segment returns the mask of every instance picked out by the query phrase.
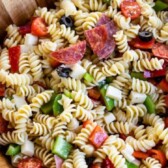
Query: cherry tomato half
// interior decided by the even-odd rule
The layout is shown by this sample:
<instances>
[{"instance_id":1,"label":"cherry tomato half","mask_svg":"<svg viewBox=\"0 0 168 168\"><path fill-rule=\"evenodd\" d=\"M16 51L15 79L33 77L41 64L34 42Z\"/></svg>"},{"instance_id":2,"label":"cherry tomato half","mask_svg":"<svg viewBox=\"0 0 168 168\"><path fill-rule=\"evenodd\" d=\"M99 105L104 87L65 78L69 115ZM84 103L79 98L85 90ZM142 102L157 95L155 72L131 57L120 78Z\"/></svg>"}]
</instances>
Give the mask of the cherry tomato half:
<instances>
[{"instance_id":1,"label":"cherry tomato half","mask_svg":"<svg viewBox=\"0 0 168 168\"><path fill-rule=\"evenodd\" d=\"M124 0L121 4L121 12L122 12L124 16L128 18L129 16L131 19L135 19L139 17L141 13L141 9L137 2L125 1Z\"/></svg>"},{"instance_id":2,"label":"cherry tomato half","mask_svg":"<svg viewBox=\"0 0 168 168\"><path fill-rule=\"evenodd\" d=\"M31 33L36 36L43 37L41 36L46 36L48 34L47 31L47 27L43 19L39 17L35 18L32 22L31 29Z\"/></svg>"}]
</instances>

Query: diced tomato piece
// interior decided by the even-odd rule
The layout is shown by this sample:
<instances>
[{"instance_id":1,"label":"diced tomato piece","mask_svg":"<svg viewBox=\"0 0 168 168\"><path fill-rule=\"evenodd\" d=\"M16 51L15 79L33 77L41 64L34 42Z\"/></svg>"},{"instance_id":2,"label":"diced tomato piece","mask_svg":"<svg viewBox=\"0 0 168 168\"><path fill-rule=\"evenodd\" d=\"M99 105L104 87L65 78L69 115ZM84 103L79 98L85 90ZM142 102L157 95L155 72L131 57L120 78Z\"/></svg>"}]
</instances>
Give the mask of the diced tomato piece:
<instances>
[{"instance_id":1,"label":"diced tomato piece","mask_svg":"<svg viewBox=\"0 0 168 168\"><path fill-rule=\"evenodd\" d=\"M92 165L88 168L102 168L101 164L97 163ZM104 168L105 168L105 167L104 166Z\"/></svg>"},{"instance_id":2,"label":"diced tomato piece","mask_svg":"<svg viewBox=\"0 0 168 168\"><path fill-rule=\"evenodd\" d=\"M139 17L141 13L141 9L138 3L136 2L128 1L124 1L122 2L120 8L121 6L121 11L125 17L130 17L131 19L135 19Z\"/></svg>"},{"instance_id":3,"label":"diced tomato piece","mask_svg":"<svg viewBox=\"0 0 168 168\"><path fill-rule=\"evenodd\" d=\"M162 165L162 167L165 167L166 166L166 162L167 162L165 154L160 150L158 150L152 149L146 152L152 157L158 160L159 160Z\"/></svg>"},{"instance_id":4,"label":"diced tomato piece","mask_svg":"<svg viewBox=\"0 0 168 168\"><path fill-rule=\"evenodd\" d=\"M168 83L164 78L157 86L165 92L168 92Z\"/></svg>"},{"instance_id":5,"label":"diced tomato piece","mask_svg":"<svg viewBox=\"0 0 168 168\"><path fill-rule=\"evenodd\" d=\"M165 124L165 127L168 128L168 118L167 116L164 120Z\"/></svg>"},{"instance_id":6,"label":"diced tomato piece","mask_svg":"<svg viewBox=\"0 0 168 168\"><path fill-rule=\"evenodd\" d=\"M84 122L83 123L82 127L85 128L88 124L92 124L92 121L90 120L88 120Z\"/></svg>"},{"instance_id":7,"label":"diced tomato piece","mask_svg":"<svg viewBox=\"0 0 168 168\"><path fill-rule=\"evenodd\" d=\"M84 40L85 41L81 41L69 47L61 49L51 53L50 56L50 58L58 62L66 64L74 64L81 60L83 57L86 50L86 41Z\"/></svg>"},{"instance_id":8,"label":"diced tomato piece","mask_svg":"<svg viewBox=\"0 0 168 168\"><path fill-rule=\"evenodd\" d=\"M147 159L145 158L149 157L149 154L139 151L134 151L133 154L134 157L138 159Z\"/></svg>"},{"instance_id":9,"label":"diced tomato piece","mask_svg":"<svg viewBox=\"0 0 168 168\"><path fill-rule=\"evenodd\" d=\"M164 59L168 59L168 45L163 44L159 43L157 43L153 45L152 51L155 57L156 56Z\"/></svg>"},{"instance_id":10,"label":"diced tomato piece","mask_svg":"<svg viewBox=\"0 0 168 168\"><path fill-rule=\"evenodd\" d=\"M166 75L166 69L160 69L162 70L149 71L145 70L144 73L144 77L147 78L152 78L164 76Z\"/></svg>"},{"instance_id":11,"label":"diced tomato piece","mask_svg":"<svg viewBox=\"0 0 168 168\"><path fill-rule=\"evenodd\" d=\"M20 58L21 50L20 46L17 46L9 48L8 53L9 51L9 59L11 67L11 72L14 73L18 72L19 70L19 60Z\"/></svg>"},{"instance_id":12,"label":"diced tomato piece","mask_svg":"<svg viewBox=\"0 0 168 168\"><path fill-rule=\"evenodd\" d=\"M8 130L7 125L8 127L8 123L2 116L2 114L0 114L0 133L6 133Z\"/></svg>"},{"instance_id":13,"label":"diced tomato piece","mask_svg":"<svg viewBox=\"0 0 168 168\"><path fill-rule=\"evenodd\" d=\"M39 17L35 18L32 22L31 29L31 33L36 36L42 37L48 35L48 32L46 24L42 18Z\"/></svg>"},{"instance_id":14,"label":"diced tomato piece","mask_svg":"<svg viewBox=\"0 0 168 168\"><path fill-rule=\"evenodd\" d=\"M121 139L126 140L127 136L128 135L123 134L119 134L119 136Z\"/></svg>"},{"instance_id":15,"label":"diced tomato piece","mask_svg":"<svg viewBox=\"0 0 168 168\"><path fill-rule=\"evenodd\" d=\"M111 161L107 156L103 161L102 166L104 168L115 168Z\"/></svg>"},{"instance_id":16,"label":"diced tomato piece","mask_svg":"<svg viewBox=\"0 0 168 168\"><path fill-rule=\"evenodd\" d=\"M99 99L101 95L98 89L96 88L91 88L93 89L89 89L88 92L89 97L94 99L97 100Z\"/></svg>"},{"instance_id":17,"label":"diced tomato piece","mask_svg":"<svg viewBox=\"0 0 168 168\"><path fill-rule=\"evenodd\" d=\"M168 108L168 95L166 95L165 98L166 107Z\"/></svg>"},{"instance_id":18,"label":"diced tomato piece","mask_svg":"<svg viewBox=\"0 0 168 168\"><path fill-rule=\"evenodd\" d=\"M97 148L99 148L104 142L107 138L108 136L106 132L101 127L97 125L91 134L89 138L89 141Z\"/></svg>"},{"instance_id":19,"label":"diced tomato piece","mask_svg":"<svg viewBox=\"0 0 168 168\"><path fill-rule=\"evenodd\" d=\"M5 95L5 85L0 83L0 97Z\"/></svg>"},{"instance_id":20,"label":"diced tomato piece","mask_svg":"<svg viewBox=\"0 0 168 168\"><path fill-rule=\"evenodd\" d=\"M23 26L20 26L19 29L19 33L24 36L25 35L28 33L31 33L31 24L29 23Z\"/></svg>"},{"instance_id":21,"label":"diced tomato piece","mask_svg":"<svg viewBox=\"0 0 168 168\"><path fill-rule=\"evenodd\" d=\"M42 168L42 161L37 158L30 157L32 158L28 158L20 160L18 164L18 168Z\"/></svg>"},{"instance_id":22,"label":"diced tomato piece","mask_svg":"<svg viewBox=\"0 0 168 168\"><path fill-rule=\"evenodd\" d=\"M152 49L153 46L155 42L155 41L154 37L151 41L148 42L145 42L139 39L139 37L137 37L134 39L130 42L129 41L130 46L141 49Z\"/></svg>"}]
</instances>

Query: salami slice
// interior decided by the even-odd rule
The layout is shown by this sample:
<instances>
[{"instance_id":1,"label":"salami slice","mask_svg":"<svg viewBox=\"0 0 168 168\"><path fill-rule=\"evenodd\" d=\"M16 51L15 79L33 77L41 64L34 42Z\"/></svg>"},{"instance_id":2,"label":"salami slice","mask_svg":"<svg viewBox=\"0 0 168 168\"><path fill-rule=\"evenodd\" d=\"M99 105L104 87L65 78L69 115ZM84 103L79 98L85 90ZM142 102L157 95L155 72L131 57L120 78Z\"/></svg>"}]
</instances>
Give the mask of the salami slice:
<instances>
[{"instance_id":1,"label":"salami slice","mask_svg":"<svg viewBox=\"0 0 168 168\"><path fill-rule=\"evenodd\" d=\"M109 58L107 57L111 55L115 48L115 42L113 38L113 36L116 32L117 30L116 26L115 26L113 21L111 21L106 24L101 25L90 30L85 31L85 35L86 39L88 42L94 53L95 54L101 59L105 58Z\"/></svg>"},{"instance_id":2,"label":"salami slice","mask_svg":"<svg viewBox=\"0 0 168 168\"><path fill-rule=\"evenodd\" d=\"M97 26L98 26L109 23L111 20L109 17L104 14L103 14L98 21L96 25Z\"/></svg>"},{"instance_id":3,"label":"salami slice","mask_svg":"<svg viewBox=\"0 0 168 168\"><path fill-rule=\"evenodd\" d=\"M164 59L168 59L168 46L164 44L158 43L154 44L154 45L152 49L152 53L155 54L153 55Z\"/></svg>"},{"instance_id":4,"label":"salami slice","mask_svg":"<svg viewBox=\"0 0 168 168\"><path fill-rule=\"evenodd\" d=\"M85 41L81 41L76 44L66 48L61 49L57 51L51 53L50 56L52 58L53 62L54 60L61 63L68 64L74 64L76 63L83 58L84 54L86 50L86 41L84 40Z\"/></svg>"}]
</instances>

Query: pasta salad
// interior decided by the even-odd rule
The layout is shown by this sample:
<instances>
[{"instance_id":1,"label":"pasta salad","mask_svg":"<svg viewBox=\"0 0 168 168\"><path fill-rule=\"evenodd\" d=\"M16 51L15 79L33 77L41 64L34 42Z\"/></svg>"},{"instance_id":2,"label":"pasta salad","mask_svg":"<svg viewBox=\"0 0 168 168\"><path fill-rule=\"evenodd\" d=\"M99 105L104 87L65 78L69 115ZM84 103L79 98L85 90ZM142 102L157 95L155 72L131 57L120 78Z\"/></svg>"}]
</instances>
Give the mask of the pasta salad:
<instances>
[{"instance_id":1,"label":"pasta salad","mask_svg":"<svg viewBox=\"0 0 168 168\"><path fill-rule=\"evenodd\" d=\"M22 26L10 25L6 28L7 35L3 43L0 53L0 146L6 156L10 156L12 165L19 168L116 168L165 168L168 164L168 117L167 113L168 103L168 75L167 71L168 51L168 17L167 4L161 1L145 0L60 0L55 3L56 9L38 8L28 23Z\"/></svg>"}]
</instances>

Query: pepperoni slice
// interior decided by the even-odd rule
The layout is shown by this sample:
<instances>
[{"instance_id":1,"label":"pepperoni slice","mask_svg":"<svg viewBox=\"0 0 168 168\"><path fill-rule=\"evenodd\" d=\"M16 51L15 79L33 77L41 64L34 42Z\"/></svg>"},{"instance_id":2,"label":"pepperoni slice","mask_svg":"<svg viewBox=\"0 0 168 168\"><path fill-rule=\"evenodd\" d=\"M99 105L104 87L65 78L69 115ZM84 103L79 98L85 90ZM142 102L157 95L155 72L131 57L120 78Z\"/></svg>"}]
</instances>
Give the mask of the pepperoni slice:
<instances>
[{"instance_id":1,"label":"pepperoni slice","mask_svg":"<svg viewBox=\"0 0 168 168\"><path fill-rule=\"evenodd\" d=\"M166 59L168 59L168 46L164 44L158 43L154 44L154 45L152 49L152 52L154 55L155 56Z\"/></svg>"},{"instance_id":2,"label":"pepperoni slice","mask_svg":"<svg viewBox=\"0 0 168 168\"><path fill-rule=\"evenodd\" d=\"M122 2L120 8L121 6L121 11L125 17L130 17L131 19L135 19L139 17L141 13L141 9L138 3L136 2L128 1L124 1Z\"/></svg>"},{"instance_id":3,"label":"pepperoni slice","mask_svg":"<svg viewBox=\"0 0 168 168\"><path fill-rule=\"evenodd\" d=\"M18 168L42 168L42 161L37 158L32 158L34 157L30 158L22 159L18 164Z\"/></svg>"},{"instance_id":4,"label":"pepperoni slice","mask_svg":"<svg viewBox=\"0 0 168 168\"><path fill-rule=\"evenodd\" d=\"M52 59L57 61L58 62L66 64L74 64L76 63L83 58L84 54L86 50L86 41L84 40L85 41L81 41L76 44L66 48L61 49L57 51L51 53L50 56Z\"/></svg>"},{"instance_id":5,"label":"pepperoni slice","mask_svg":"<svg viewBox=\"0 0 168 168\"><path fill-rule=\"evenodd\" d=\"M115 34L117 30L116 25L115 27L114 22L111 21L106 24L104 24L94 28L95 29L88 30L84 32L86 38L88 42L94 53L95 54L101 59L106 58L114 51L115 47L115 42L113 38L113 34Z\"/></svg>"},{"instance_id":6,"label":"pepperoni slice","mask_svg":"<svg viewBox=\"0 0 168 168\"><path fill-rule=\"evenodd\" d=\"M0 133L6 133L8 130L7 125L8 127L8 122L5 120L4 119L2 116L2 114L0 114Z\"/></svg>"}]
</instances>

